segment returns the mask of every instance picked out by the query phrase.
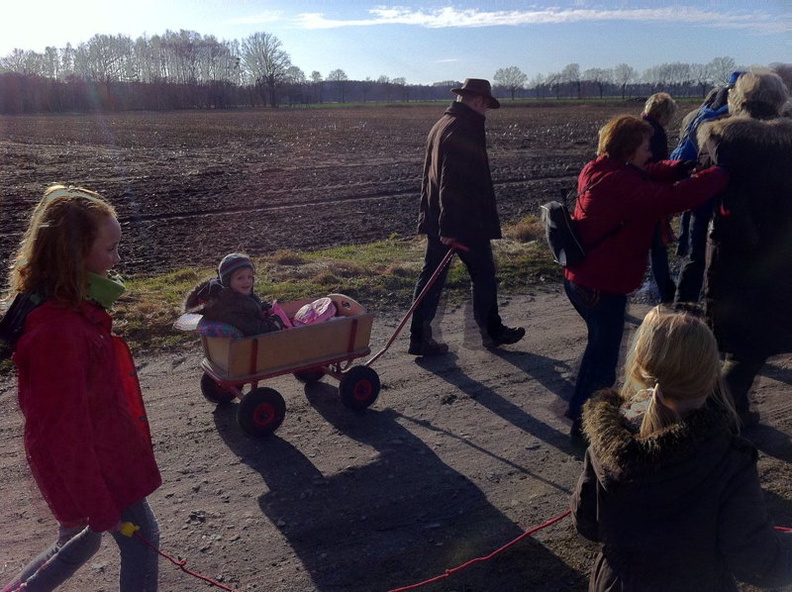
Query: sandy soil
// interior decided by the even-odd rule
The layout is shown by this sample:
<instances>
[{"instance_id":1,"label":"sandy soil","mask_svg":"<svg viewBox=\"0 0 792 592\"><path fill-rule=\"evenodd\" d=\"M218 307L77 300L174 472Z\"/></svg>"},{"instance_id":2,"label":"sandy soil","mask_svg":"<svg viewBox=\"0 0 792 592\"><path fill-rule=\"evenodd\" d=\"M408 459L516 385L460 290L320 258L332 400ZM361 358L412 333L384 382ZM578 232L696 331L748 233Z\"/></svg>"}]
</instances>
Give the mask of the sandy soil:
<instances>
[{"instance_id":1,"label":"sandy soil","mask_svg":"<svg viewBox=\"0 0 792 592\"><path fill-rule=\"evenodd\" d=\"M378 401L362 415L350 412L339 401L336 382L329 378L308 387L287 376L263 382L284 395L288 409L283 426L268 440L249 439L237 426L234 405L216 409L200 396L200 344L181 352L137 357L164 485L150 497L162 528L162 549L187 560L187 566L241 591L302 592L383 592L434 578L463 563L487 555L534 527L562 514L580 469L581 452L570 445L564 411L584 342L583 325L557 286L544 286L527 293L502 296L502 314L509 324L527 327L527 337L517 345L493 352L481 349L467 305L445 310L438 327L452 354L426 362L407 355L404 335L373 365L384 385ZM0 200L0 257L4 265L18 240L30 208L48 182L69 180L113 196L125 228L124 273L154 273L191 263L211 266L226 251L242 247L255 254L282 248L302 249L413 234L424 137L442 106L400 110L339 110L328 112L130 114L108 117L0 118L0 169L8 181ZM495 182L504 221L515 221L572 184L580 166L593 154L597 128L615 111L640 112L640 105L501 109L488 123ZM422 588L428 591L583 591L595 547L576 536L568 517L498 554ZM16 404L13 376L0 377L0 581L7 580L51 538L56 528L30 477L21 444L22 420ZM760 471L774 521L792 527L791 404L792 358L774 358L764 371L754 394L764 423L749 434L760 449ZM116 548L109 536L101 550L62 590L115 591L118 569ZM161 591L188 592L209 587L162 561ZM378 312L371 341L374 352L386 343L405 311ZM628 337L649 306L637 301L631 304Z\"/></svg>"},{"instance_id":2,"label":"sandy soil","mask_svg":"<svg viewBox=\"0 0 792 592\"><path fill-rule=\"evenodd\" d=\"M140 373L164 484L150 499L162 525L162 549L188 560L187 566L238 590L301 591L386 591L424 581L475 558L485 556L520 536L525 530L562 514L580 469L580 451L569 445L567 421L562 416L582 348L583 326L560 291L548 290L503 299L504 318L527 327L526 339L514 346L493 352L480 348L467 305L444 312L439 325L452 353L446 357L424 361L407 355L404 334L372 365L384 384L379 400L363 414L352 413L340 403L333 378L306 387L289 376L264 381L284 395L288 408L285 422L272 438L257 440L247 437L235 422L234 406L215 408L200 396L200 349L140 359ZM577 537L567 517L493 557L422 588L433 591L585 590L585 575L596 548ZM6 579L52 536L54 525L29 476L21 447L21 422L10 378L0 382L0 493L6 508L0 515L0 579ZM775 359L759 382L756 397L765 422L749 434L761 450L760 470L776 525L792 525L792 504L789 498L792 416L786 390L792 375L790 359ZM115 545L109 537L98 554L63 590L114 590L117 572ZM164 561L161 566L161 589L177 592L207 587ZM377 352L393 333L401 313L376 318L371 348ZM643 303L630 307L629 336L648 307Z\"/></svg>"}]
</instances>

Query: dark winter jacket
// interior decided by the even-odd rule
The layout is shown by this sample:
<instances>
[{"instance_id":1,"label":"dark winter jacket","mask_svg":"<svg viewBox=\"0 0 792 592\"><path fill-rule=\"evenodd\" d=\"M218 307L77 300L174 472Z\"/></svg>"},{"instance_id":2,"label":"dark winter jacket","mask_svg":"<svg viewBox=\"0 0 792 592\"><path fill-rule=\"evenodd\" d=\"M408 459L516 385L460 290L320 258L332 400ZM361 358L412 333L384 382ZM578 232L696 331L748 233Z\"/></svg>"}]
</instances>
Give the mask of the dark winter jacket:
<instances>
[{"instance_id":1,"label":"dark winter jacket","mask_svg":"<svg viewBox=\"0 0 792 592\"><path fill-rule=\"evenodd\" d=\"M710 240L710 255L705 292L706 309L721 350L760 358L792 351L792 315L789 310L792 299L792 120L785 118L761 120L738 115L703 126L699 133L699 145L716 160L725 164L731 179L716 208Z\"/></svg>"},{"instance_id":2,"label":"dark winter jacket","mask_svg":"<svg viewBox=\"0 0 792 592\"><path fill-rule=\"evenodd\" d=\"M501 231L486 147L485 126L485 117L461 102L454 102L433 127L428 135L422 184L419 214L418 232L432 236L454 238L463 244L480 242L501 238Z\"/></svg>"},{"instance_id":3,"label":"dark winter jacket","mask_svg":"<svg viewBox=\"0 0 792 592\"><path fill-rule=\"evenodd\" d=\"M27 315L24 332L18 342L14 359L18 370L19 404L25 418L25 447L32 472L38 486L56 518L65 525L88 524L94 531L108 531L118 523L123 509L147 496L159 487L161 480L154 456L145 410L133 361L125 341L111 333L111 317L104 309L85 301L78 310L64 308L53 301L47 301Z\"/></svg>"},{"instance_id":4,"label":"dark winter jacket","mask_svg":"<svg viewBox=\"0 0 792 592\"><path fill-rule=\"evenodd\" d=\"M792 535L777 532L768 516L756 468L757 454L752 444L730 432L726 415L711 403L688 414L684 420L647 439L640 439L619 411L623 399L614 391L601 391L584 407L584 430L591 442L572 500L573 517L579 534L604 544L590 576L590 592L618 590L622 592L736 592L735 578L759 586L779 586L792 582Z\"/></svg>"},{"instance_id":5,"label":"dark winter jacket","mask_svg":"<svg viewBox=\"0 0 792 592\"><path fill-rule=\"evenodd\" d=\"M640 285L647 267L649 251L656 223L663 217L697 206L716 194L726 186L728 175L717 167L712 167L678 183L680 172L676 161L663 161L646 165L646 171L617 159L601 156L585 165L579 176L578 185L579 197L573 214L581 240L586 246L601 241L597 246L590 249L586 259L580 264L563 270L567 279L585 287L613 294L628 294ZM620 230L603 240L601 239L621 226Z\"/></svg>"},{"instance_id":6,"label":"dark winter jacket","mask_svg":"<svg viewBox=\"0 0 792 592\"><path fill-rule=\"evenodd\" d=\"M201 313L206 320L220 322L234 326L245 336L252 336L281 330L283 325L279 317L271 312L269 303L265 303L254 293L247 295L241 294L223 286L217 279L213 279L197 287L188 298L184 309ZM196 303L204 302L203 306L195 307Z\"/></svg>"},{"instance_id":7,"label":"dark winter jacket","mask_svg":"<svg viewBox=\"0 0 792 592\"><path fill-rule=\"evenodd\" d=\"M650 139L650 150L652 154L650 162L657 162L669 159L668 141L667 134L663 126L650 116L644 114L641 118L652 126L653 133Z\"/></svg>"}]
</instances>

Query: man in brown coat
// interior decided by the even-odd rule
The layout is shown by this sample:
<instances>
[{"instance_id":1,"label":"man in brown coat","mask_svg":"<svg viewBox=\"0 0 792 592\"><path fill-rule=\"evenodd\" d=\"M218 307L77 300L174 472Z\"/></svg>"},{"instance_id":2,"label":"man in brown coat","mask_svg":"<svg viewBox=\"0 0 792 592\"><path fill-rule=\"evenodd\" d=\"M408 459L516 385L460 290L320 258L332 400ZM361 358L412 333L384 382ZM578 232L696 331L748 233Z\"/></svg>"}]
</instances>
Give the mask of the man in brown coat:
<instances>
[{"instance_id":1,"label":"man in brown coat","mask_svg":"<svg viewBox=\"0 0 792 592\"><path fill-rule=\"evenodd\" d=\"M486 110L500 107L499 101L492 96L490 82L480 79L467 79L461 87L451 90L459 96L433 127L428 135L420 203L418 232L428 235L424 264L416 286L415 298L420 294L450 248L455 247L460 258L467 267L472 282L474 317L481 333L483 345L489 349L519 341L525 334L524 328L510 328L503 325L498 310L495 266L490 241L502 237L487 153L484 123ZM414 312L412 320L409 353L420 356L442 355L448 351L447 345L433 340L431 323L435 316L447 274L447 267L439 276Z\"/></svg>"}]
</instances>

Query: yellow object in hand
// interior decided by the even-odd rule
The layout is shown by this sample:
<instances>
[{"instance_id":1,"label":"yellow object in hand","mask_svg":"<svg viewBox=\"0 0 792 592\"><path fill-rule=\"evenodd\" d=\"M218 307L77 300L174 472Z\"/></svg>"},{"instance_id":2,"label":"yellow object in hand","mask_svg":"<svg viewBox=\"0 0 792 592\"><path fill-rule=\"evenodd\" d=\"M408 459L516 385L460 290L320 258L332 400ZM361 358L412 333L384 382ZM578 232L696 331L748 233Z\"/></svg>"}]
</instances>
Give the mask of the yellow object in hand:
<instances>
[{"instance_id":1,"label":"yellow object in hand","mask_svg":"<svg viewBox=\"0 0 792 592\"><path fill-rule=\"evenodd\" d=\"M140 527L130 522L123 522L121 525L119 530L121 534L128 537L132 537L136 531L140 530Z\"/></svg>"}]
</instances>

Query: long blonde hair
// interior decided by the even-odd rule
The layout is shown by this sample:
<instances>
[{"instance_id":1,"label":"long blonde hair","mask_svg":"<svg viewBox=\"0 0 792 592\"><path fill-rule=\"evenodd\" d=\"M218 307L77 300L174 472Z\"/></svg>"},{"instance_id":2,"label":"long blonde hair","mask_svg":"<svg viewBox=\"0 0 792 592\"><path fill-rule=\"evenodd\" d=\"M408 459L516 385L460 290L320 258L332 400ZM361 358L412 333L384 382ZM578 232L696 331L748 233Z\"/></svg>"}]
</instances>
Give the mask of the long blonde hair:
<instances>
[{"instance_id":1,"label":"long blonde hair","mask_svg":"<svg viewBox=\"0 0 792 592\"><path fill-rule=\"evenodd\" d=\"M11 268L10 283L13 292L39 292L68 306L78 306L87 295L88 281L85 259L98 235L101 222L109 216L115 217L115 209L97 193L82 188L53 185L46 190L43 197L34 209Z\"/></svg>"},{"instance_id":2,"label":"long blonde hair","mask_svg":"<svg viewBox=\"0 0 792 592\"><path fill-rule=\"evenodd\" d=\"M651 389L652 395L640 429L640 437L646 437L679 421L681 417L677 412L660 402L659 398L680 401L689 401L705 397L722 407L736 429L738 422L731 399L721 378L721 365L716 339L704 322L691 314L672 312L655 306L646 316L635 337L625 368L625 383L621 393L627 400L640 390Z\"/></svg>"}]
</instances>

